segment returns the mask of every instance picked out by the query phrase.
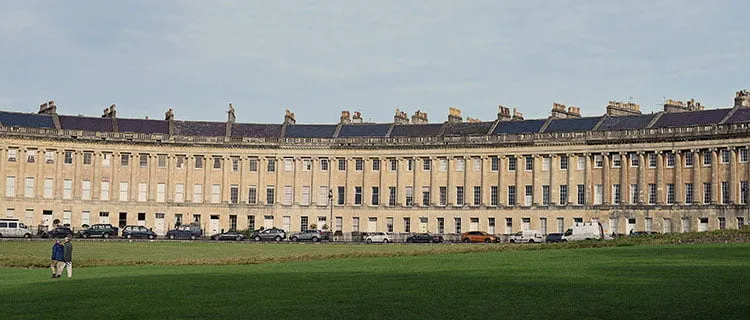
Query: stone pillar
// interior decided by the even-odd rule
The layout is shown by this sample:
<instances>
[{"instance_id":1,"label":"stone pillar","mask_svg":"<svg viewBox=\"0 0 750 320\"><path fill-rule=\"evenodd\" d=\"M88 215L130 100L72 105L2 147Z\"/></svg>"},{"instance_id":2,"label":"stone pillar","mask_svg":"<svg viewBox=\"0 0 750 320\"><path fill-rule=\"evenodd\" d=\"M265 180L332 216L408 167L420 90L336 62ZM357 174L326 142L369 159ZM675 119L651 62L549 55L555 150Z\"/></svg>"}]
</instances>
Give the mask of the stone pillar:
<instances>
[{"instance_id":1,"label":"stone pillar","mask_svg":"<svg viewBox=\"0 0 750 320\"><path fill-rule=\"evenodd\" d=\"M620 192L621 200L620 198L622 204L631 204L632 200L630 196L630 185L628 177L628 173L630 162L629 155L628 153L620 152L619 155L621 160L620 175Z\"/></svg>"},{"instance_id":2,"label":"stone pillar","mask_svg":"<svg viewBox=\"0 0 750 320\"><path fill-rule=\"evenodd\" d=\"M568 187L568 193L566 201L565 200L566 204L567 205L571 204L571 199L572 199L571 195L575 192L577 196L577 185L574 189L573 184L573 171L574 173L572 158L571 154L565 154L568 160L568 167L566 175L566 183ZM549 225L550 221L548 221L548 228L549 230ZM577 166L577 162L575 165Z\"/></svg>"},{"instance_id":3,"label":"stone pillar","mask_svg":"<svg viewBox=\"0 0 750 320\"><path fill-rule=\"evenodd\" d=\"M712 161L711 166L711 190L712 188L710 203L715 205L718 201L718 193L720 192L719 187L719 163L718 158L717 149L710 149Z\"/></svg>"},{"instance_id":4,"label":"stone pillar","mask_svg":"<svg viewBox=\"0 0 750 320\"><path fill-rule=\"evenodd\" d=\"M593 192L592 169L592 157L590 153L585 153L581 156L585 158L584 178L585 192L585 205L589 205L593 204Z\"/></svg>"},{"instance_id":5,"label":"stone pillar","mask_svg":"<svg viewBox=\"0 0 750 320\"><path fill-rule=\"evenodd\" d=\"M739 183L737 177L738 172L737 167L737 149L733 147L730 150L729 176L729 199L728 204L734 204L739 203L738 199L737 190L739 190ZM726 222L729 224L729 221Z\"/></svg>"},{"instance_id":6,"label":"stone pillar","mask_svg":"<svg viewBox=\"0 0 750 320\"><path fill-rule=\"evenodd\" d=\"M682 176L682 165L683 163L681 151L677 150L672 150L675 156L675 165L673 169L674 182L675 188L675 204L685 204L685 199L684 188ZM695 185L692 192L695 194Z\"/></svg>"},{"instance_id":7,"label":"stone pillar","mask_svg":"<svg viewBox=\"0 0 750 320\"><path fill-rule=\"evenodd\" d=\"M610 174L610 168L611 164L609 155L606 153L602 153L602 159L603 163L602 168L602 183L603 187L602 202L603 205L607 205L611 204L612 197L611 192L612 186Z\"/></svg>"},{"instance_id":8,"label":"stone pillar","mask_svg":"<svg viewBox=\"0 0 750 320\"><path fill-rule=\"evenodd\" d=\"M693 159L693 181L694 189L693 194L694 202L698 204L703 203L702 181L701 170L702 165L700 157L700 150L691 150Z\"/></svg>"},{"instance_id":9,"label":"stone pillar","mask_svg":"<svg viewBox=\"0 0 750 320\"><path fill-rule=\"evenodd\" d=\"M643 151L640 151L636 154L639 158L638 175L638 182L637 180L638 188L638 197L637 195L638 200L637 204L643 204L647 202L647 201L644 195L646 194L648 188L648 184L646 181L646 169L648 165L645 161L645 155Z\"/></svg>"},{"instance_id":10,"label":"stone pillar","mask_svg":"<svg viewBox=\"0 0 750 320\"><path fill-rule=\"evenodd\" d=\"M519 165L520 163L518 156L516 159L515 186L516 188L516 197L515 202L517 207L523 204L521 200L525 197L525 187L522 181L523 173L525 169L524 165ZM525 157L524 160L525 162Z\"/></svg>"},{"instance_id":11,"label":"stone pillar","mask_svg":"<svg viewBox=\"0 0 750 320\"><path fill-rule=\"evenodd\" d=\"M656 197L656 201L658 205L662 205L666 203L665 189L666 189L663 179L664 175L664 169L665 161L663 153L660 149L656 151L657 159L656 178L657 192Z\"/></svg>"},{"instance_id":12,"label":"stone pillar","mask_svg":"<svg viewBox=\"0 0 750 320\"><path fill-rule=\"evenodd\" d=\"M552 154L550 157L550 162L549 175L548 179L550 188L550 205L554 206L559 203L559 186L557 186L555 176L555 169L560 167L559 165L555 166L559 158L557 154Z\"/></svg>"},{"instance_id":13,"label":"stone pillar","mask_svg":"<svg viewBox=\"0 0 750 320\"><path fill-rule=\"evenodd\" d=\"M502 206L507 203L506 199L507 195L506 190L506 185L503 180L504 176L507 174L503 173L506 171L507 165L503 165L507 160L505 155L499 155L498 158L498 171L497 188L498 206ZM506 193L506 197L502 196ZM496 220L496 227L498 222Z\"/></svg>"}]
</instances>

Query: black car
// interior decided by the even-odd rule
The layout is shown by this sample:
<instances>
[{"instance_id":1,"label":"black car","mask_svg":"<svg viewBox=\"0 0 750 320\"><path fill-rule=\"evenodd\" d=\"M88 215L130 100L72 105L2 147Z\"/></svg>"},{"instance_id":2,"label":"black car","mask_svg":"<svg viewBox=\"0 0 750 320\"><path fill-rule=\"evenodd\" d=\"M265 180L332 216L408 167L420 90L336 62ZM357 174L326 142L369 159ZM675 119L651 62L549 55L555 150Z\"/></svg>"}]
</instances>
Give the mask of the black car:
<instances>
[{"instance_id":1,"label":"black car","mask_svg":"<svg viewBox=\"0 0 750 320\"><path fill-rule=\"evenodd\" d=\"M231 230L229 231L212 235L211 238L213 240L230 240L241 241L245 239L245 235L243 233L235 231L236 230Z\"/></svg>"},{"instance_id":2,"label":"black car","mask_svg":"<svg viewBox=\"0 0 750 320\"><path fill-rule=\"evenodd\" d=\"M630 234L630 236L638 236L654 234L658 234L657 232L651 231L632 231Z\"/></svg>"},{"instance_id":3,"label":"black car","mask_svg":"<svg viewBox=\"0 0 750 320\"><path fill-rule=\"evenodd\" d=\"M282 241L286 236L286 232L282 229L277 228L273 228L261 230L257 230L251 234L250 238L256 241L268 241L272 240L277 242Z\"/></svg>"},{"instance_id":4,"label":"black car","mask_svg":"<svg viewBox=\"0 0 750 320\"><path fill-rule=\"evenodd\" d=\"M421 234L416 234L409 237L406 240L407 243L441 243L444 241L443 236L426 233L419 233Z\"/></svg>"},{"instance_id":5,"label":"black car","mask_svg":"<svg viewBox=\"0 0 750 320\"><path fill-rule=\"evenodd\" d=\"M565 242L563 239L563 233L551 233L546 236L545 242L548 243L561 242Z\"/></svg>"},{"instance_id":6,"label":"black car","mask_svg":"<svg viewBox=\"0 0 750 320\"><path fill-rule=\"evenodd\" d=\"M67 227L57 227L47 232L42 235L45 238L58 238L71 237L73 236L73 232L71 228Z\"/></svg>"},{"instance_id":7,"label":"black car","mask_svg":"<svg viewBox=\"0 0 750 320\"><path fill-rule=\"evenodd\" d=\"M203 233L201 228L197 225L189 224L191 225L182 225L176 228L177 229L169 230L166 234L167 239L189 239L194 240L202 237Z\"/></svg>"},{"instance_id":8,"label":"black car","mask_svg":"<svg viewBox=\"0 0 750 320\"><path fill-rule=\"evenodd\" d=\"M156 233L149 229L143 226L130 225L124 227L122 231L122 237L127 239L138 238L142 238L153 239L157 237Z\"/></svg>"}]
</instances>

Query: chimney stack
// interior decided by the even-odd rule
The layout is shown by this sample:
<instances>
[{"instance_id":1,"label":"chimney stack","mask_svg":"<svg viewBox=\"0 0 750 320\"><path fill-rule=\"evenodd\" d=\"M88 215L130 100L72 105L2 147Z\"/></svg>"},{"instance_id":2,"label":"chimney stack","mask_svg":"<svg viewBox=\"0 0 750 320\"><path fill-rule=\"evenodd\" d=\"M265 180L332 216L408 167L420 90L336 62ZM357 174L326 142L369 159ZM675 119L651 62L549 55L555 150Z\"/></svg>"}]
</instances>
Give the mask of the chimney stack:
<instances>
[{"instance_id":1,"label":"chimney stack","mask_svg":"<svg viewBox=\"0 0 750 320\"><path fill-rule=\"evenodd\" d=\"M640 115L641 113L640 109L640 105L635 103L629 102L609 101L607 107L607 115L612 116Z\"/></svg>"},{"instance_id":2,"label":"chimney stack","mask_svg":"<svg viewBox=\"0 0 750 320\"><path fill-rule=\"evenodd\" d=\"M351 123L359 124L363 123L363 118L362 120L361 112L357 111L356 110L353 114L352 118Z\"/></svg>"},{"instance_id":3,"label":"chimney stack","mask_svg":"<svg viewBox=\"0 0 750 320\"><path fill-rule=\"evenodd\" d=\"M394 123L397 124L407 124L409 123L409 119L406 112L402 111L401 111L397 108L395 112L394 119Z\"/></svg>"},{"instance_id":4,"label":"chimney stack","mask_svg":"<svg viewBox=\"0 0 750 320\"><path fill-rule=\"evenodd\" d=\"M165 120L168 121L173 121L174 119L174 113L172 108L169 108L167 112L165 112Z\"/></svg>"},{"instance_id":5,"label":"chimney stack","mask_svg":"<svg viewBox=\"0 0 750 320\"><path fill-rule=\"evenodd\" d=\"M289 111L291 110L286 109L284 119L284 124L290 125L294 125L296 123L295 114L291 112Z\"/></svg>"},{"instance_id":6,"label":"chimney stack","mask_svg":"<svg viewBox=\"0 0 750 320\"><path fill-rule=\"evenodd\" d=\"M428 120L427 113L417 110L411 119L413 124L424 124L428 123Z\"/></svg>"},{"instance_id":7,"label":"chimney stack","mask_svg":"<svg viewBox=\"0 0 750 320\"><path fill-rule=\"evenodd\" d=\"M38 114L56 114L56 106L54 100L51 100L47 102L40 105L39 109Z\"/></svg>"},{"instance_id":8,"label":"chimney stack","mask_svg":"<svg viewBox=\"0 0 750 320\"><path fill-rule=\"evenodd\" d=\"M116 104L113 104L109 106L110 107L104 109L103 112L102 118L115 118L116 116Z\"/></svg>"},{"instance_id":9,"label":"chimney stack","mask_svg":"<svg viewBox=\"0 0 750 320\"><path fill-rule=\"evenodd\" d=\"M519 112L514 106L513 111L513 116L512 120L517 121L524 120L524 118L523 113Z\"/></svg>"},{"instance_id":10,"label":"chimney stack","mask_svg":"<svg viewBox=\"0 0 750 320\"><path fill-rule=\"evenodd\" d=\"M448 123L459 123L463 121L463 119L461 115L461 110L457 108L453 107L449 107Z\"/></svg>"},{"instance_id":11,"label":"chimney stack","mask_svg":"<svg viewBox=\"0 0 750 320\"><path fill-rule=\"evenodd\" d=\"M696 111L703 110L703 106L701 106L700 102L696 102L693 98L686 103L682 101L678 100L667 99L664 105L664 112L669 113Z\"/></svg>"},{"instance_id":12,"label":"chimney stack","mask_svg":"<svg viewBox=\"0 0 750 320\"><path fill-rule=\"evenodd\" d=\"M746 90L741 90L736 92L736 96L734 100L734 107L745 108L750 108L750 91Z\"/></svg>"},{"instance_id":13,"label":"chimney stack","mask_svg":"<svg viewBox=\"0 0 750 320\"><path fill-rule=\"evenodd\" d=\"M566 105L558 103L553 103L553 106L550 117L554 119L575 118L581 118L580 112L580 108L573 106L567 107Z\"/></svg>"},{"instance_id":14,"label":"chimney stack","mask_svg":"<svg viewBox=\"0 0 750 320\"><path fill-rule=\"evenodd\" d=\"M232 103L229 103L227 114L228 114L228 118L227 122L232 123L234 123L236 119L235 113L235 109L233 107Z\"/></svg>"},{"instance_id":15,"label":"chimney stack","mask_svg":"<svg viewBox=\"0 0 750 320\"><path fill-rule=\"evenodd\" d=\"M509 121L513 118L510 112L510 109L502 105L499 105L498 108L497 119L500 121Z\"/></svg>"},{"instance_id":16,"label":"chimney stack","mask_svg":"<svg viewBox=\"0 0 750 320\"><path fill-rule=\"evenodd\" d=\"M347 110L345 110L341 112L340 123L343 124L349 124L351 123L350 112Z\"/></svg>"}]
</instances>

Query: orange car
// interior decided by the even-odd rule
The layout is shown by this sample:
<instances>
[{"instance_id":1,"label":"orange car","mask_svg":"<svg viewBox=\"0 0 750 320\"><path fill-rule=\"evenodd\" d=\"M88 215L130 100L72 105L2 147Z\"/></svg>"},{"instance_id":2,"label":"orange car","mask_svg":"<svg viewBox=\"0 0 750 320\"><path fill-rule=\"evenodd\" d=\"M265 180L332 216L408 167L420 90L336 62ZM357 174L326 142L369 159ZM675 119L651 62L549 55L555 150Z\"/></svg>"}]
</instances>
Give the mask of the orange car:
<instances>
[{"instance_id":1,"label":"orange car","mask_svg":"<svg viewBox=\"0 0 750 320\"><path fill-rule=\"evenodd\" d=\"M471 232L466 232L461 235L461 241L465 243L476 242L483 242L487 243L494 242L498 242L497 238L493 235L480 231L469 231Z\"/></svg>"}]
</instances>

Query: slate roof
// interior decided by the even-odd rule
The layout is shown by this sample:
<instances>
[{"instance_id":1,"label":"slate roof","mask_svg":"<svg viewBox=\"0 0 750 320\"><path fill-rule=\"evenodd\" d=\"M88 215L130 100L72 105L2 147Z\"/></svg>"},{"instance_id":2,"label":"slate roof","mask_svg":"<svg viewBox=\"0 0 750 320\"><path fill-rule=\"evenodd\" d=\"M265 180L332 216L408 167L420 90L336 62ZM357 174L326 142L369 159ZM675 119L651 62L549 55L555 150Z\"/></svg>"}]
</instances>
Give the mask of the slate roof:
<instances>
[{"instance_id":1,"label":"slate roof","mask_svg":"<svg viewBox=\"0 0 750 320\"><path fill-rule=\"evenodd\" d=\"M600 117L586 117L580 118L558 119L552 119L549 125L545 128L544 133L563 132L570 132L591 131L601 119L603 117L599 116Z\"/></svg>"},{"instance_id":2,"label":"slate roof","mask_svg":"<svg viewBox=\"0 0 750 320\"><path fill-rule=\"evenodd\" d=\"M55 128L54 122L51 115L46 115L23 113L8 112L0 111L0 122L3 126L12 127L14 126L19 127L50 128Z\"/></svg>"},{"instance_id":3,"label":"slate roof","mask_svg":"<svg viewBox=\"0 0 750 320\"><path fill-rule=\"evenodd\" d=\"M285 137L290 138L332 138L338 125L331 125L329 124L321 125L295 124L293 125L287 125L285 133Z\"/></svg>"},{"instance_id":4,"label":"slate roof","mask_svg":"<svg viewBox=\"0 0 750 320\"><path fill-rule=\"evenodd\" d=\"M174 124L175 130L174 134L179 135L206 136L210 136L214 137L219 136L226 136L226 123L222 122L208 122L186 121L175 121Z\"/></svg>"},{"instance_id":5,"label":"slate roof","mask_svg":"<svg viewBox=\"0 0 750 320\"><path fill-rule=\"evenodd\" d=\"M339 133L338 137L385 137L392 124L352 124L350 125L343 125Z\"/></svg>"},{"instance_id":6,"label":"slate roof","mask_svg":"<svg viewBox=\"0 0 750 320\"><path fill-rule=\"evenodd\" d=\"M445 136L456 136L479 135L487 135L492 126L495 122L463 122L461 123L456 123L446 124L446 128L443 134Z\"/></svg>"},{"instance_id":7,"label":"slate roof","mask_svg":"<svg viewBox=\"0 0 750 320\"><path fill-rule=\"evenodd\" d=\"M735 112L725 123L729 124L734 123L750 122L750 109L746 108L740 108L742 109L737 109Z\"/></svg>"},{"instance_id":8,"label":"slate roof","mask_svg":"<svg viewBox=\"0 0 750 320\"><path fill-rule=\"evenodd\" d=\"M390 137L418 137L437 136L440 132L443 124L406 124L404 125L394 125L394 126L391 132Z\"/></svg>"},{"instance_id":9,"label":"slate roof","mask_svg":"<svg viewBox=\"0 0 750 320\"><path fill-rule=\"evenodd\" d=\"M132 132L136 133L157 134L169 134L169 122L164 120L157 120L135 119L124 119L118 118L117 120L119 132Z\"/></svg>"},{"instance_id":10,"label":"slate roof","mask_svg":"<svg viewBox=\"0 0 750 320\"><path fill-rule=\"evenodd\" d=\"M646 115L622 116L606 116L601 125L596 129L599 130L605 131L610 130L625 130L642 129L647 127L648 125L658 114L644 114Z\"/></svg>"},{"instance_id":11,"label":"slate roof","mask_svg":"<svg viewBox=\"0 0 750 320\"><path fill-rule=\"evenodd\" d=\"M81 130L99 132L113 132L113 122L111 118L100 118L77 116L70 116L60 115L58 116L60 123L62 129L71 130Z\"/></svg>"},{"instance_id":12,"label":"slate roof","mask_svg":"<svg viewBox=\"0 0 750 320\"><path fill-rule=\"evenodd\" d=\"M237 123L233 123L231 130L231 137L248 137L259 138L263 137L270 138L278 138L281 134L282 124L257 124Z\"/></svg>"},{"instance_id":13,"label":"slate roof","mask_svg":"<svg viewBox=\"0 0 750 320\"><path fill-rule=\"evenodd\" d=\"M536 133L540 130L547 120L545 119L539 119L535 120L531 120L509 121L501 121L494 130L492 134L498 135L501 134L508 134L531 133Z\"/></svg>"},{"instance_id":14,"label":"slate roof","mask_svg":"<svg viewBox=\"0 0 750 320\"><path fill-rule=\"evenodd\" d=\"M718 124L732 109L714 109L712 110L707 110L687 112L669 113L664 113L651 128L655 128L688 126L710 124Z\"/></svg>"}]
</instances>

